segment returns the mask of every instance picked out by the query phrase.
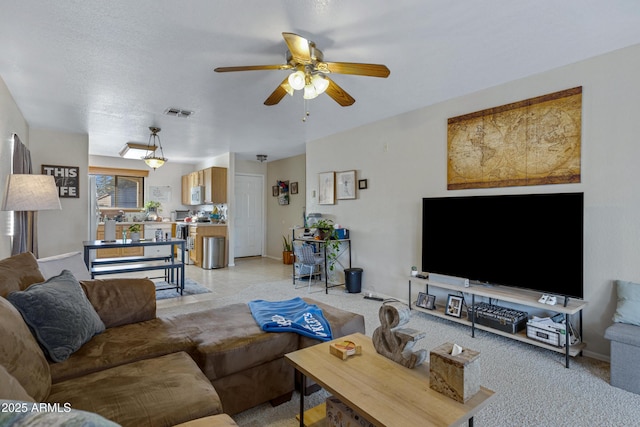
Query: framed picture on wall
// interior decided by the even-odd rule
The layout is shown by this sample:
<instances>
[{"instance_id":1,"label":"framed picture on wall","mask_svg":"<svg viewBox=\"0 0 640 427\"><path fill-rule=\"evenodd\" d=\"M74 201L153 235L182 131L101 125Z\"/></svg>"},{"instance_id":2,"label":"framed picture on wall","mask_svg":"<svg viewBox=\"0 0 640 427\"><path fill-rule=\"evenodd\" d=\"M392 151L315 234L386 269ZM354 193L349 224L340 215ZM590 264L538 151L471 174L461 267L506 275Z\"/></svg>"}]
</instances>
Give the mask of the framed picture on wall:
<instances>
[{"instance_id":1,"label":"framed picture on wall","mask_svg":"<svg viewBox=\"0 0 640 427\"><path fill-rule=\"evenodd\" d=\"M298 194L298 182L292 182L290 185L290 190L291 194Z\"/></svg>"},{"instance_id":2,"label":"framed picture on wall","mask_svg":"<svg viewBox=\"0 0 640 427\"><path fill-rule=\"evenodd\" d=\"M272 196L274 197L278 197L279 195L279 188L276 184L276 186L272 186Z\"/></svg>"},{"instance_id":3,"label":"framed picture on wall","mask_svg":"<svg viewBox=\"0 0 640 427\"><path fill-rule=\"evenodd\" d=\"M336 198L340 200L343 199L356 199L356 173L354 169L350 171L336 172Z\"/></svg>"},{"instance_id":4,"label":"framed picture on wall","mask_svg":"<svg viewBox=\"0 0 640 427\"><path fill-rule=\"evenodd\" d=\"M324 172L319 174L319 187L318 204L335 204L335 174L332 170L332 172Z\"/></svg>"}]
</instances>

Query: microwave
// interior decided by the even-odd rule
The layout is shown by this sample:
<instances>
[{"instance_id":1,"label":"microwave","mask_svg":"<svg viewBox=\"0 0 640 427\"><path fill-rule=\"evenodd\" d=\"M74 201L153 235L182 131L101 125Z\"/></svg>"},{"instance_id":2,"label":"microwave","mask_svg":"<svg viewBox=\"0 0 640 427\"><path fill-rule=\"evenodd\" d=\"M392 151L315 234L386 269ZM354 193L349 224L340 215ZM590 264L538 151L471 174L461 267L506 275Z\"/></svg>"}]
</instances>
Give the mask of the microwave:
<instances>
[{"instance_id":1,"label":"microwave","mask_svg":"<svg viewBox=\"0 0 640 427\"><path fill-rule=\"evenodd\" d=\"M195 187L191 187L191 205L199 205L204 203L204 186L193 186Z\"/></svg>"}]
</instances>

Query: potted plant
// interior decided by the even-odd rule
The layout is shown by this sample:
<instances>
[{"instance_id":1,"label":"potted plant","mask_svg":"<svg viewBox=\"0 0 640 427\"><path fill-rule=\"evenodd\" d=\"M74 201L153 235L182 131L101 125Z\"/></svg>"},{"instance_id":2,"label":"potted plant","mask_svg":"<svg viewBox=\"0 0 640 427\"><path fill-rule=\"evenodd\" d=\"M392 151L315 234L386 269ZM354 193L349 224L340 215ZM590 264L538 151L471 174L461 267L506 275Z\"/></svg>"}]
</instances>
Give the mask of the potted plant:
<instances>
[{"instance_id":1,"label":"potted plant","mask_svg":"<svg viewBox=\"0 0 640 427\"><path fill-rule=\"evenodd\" d=\"M133 224L128 227L128 229L132 242L136 242L140 241L140 234L141 228L140 224Z\"/></svg>"},{"instance_id":2,"label":"potted plant","mask_svg":"<svg viewBox=\"0 0 640 427\"><path fill-rule=\"evenodd\" d=\"M156 201L147 201L144 205L144 209L146 213L146 220L156 221L154 220L156 220L158 216L157 216L161 203Z\"/></svg>"},{"instance_id":3,"label":"potted plant","mask_svg":"<svg viewBox=\"0 0 640 427\"><path fill-rule=\"evenodd\" d=\"M330 271L334 271L334 265L339 255L340 242L337 239L333 221L329 219L321 219L316 222L314 226L317 230L317 233L315 239L325 241L323 246L325 250L327 258L327 265Z\"/></svg>"},{"instance_id":4,"label":"potted plant","mask_svg":"<svg viewBox=\"0 0 640 427\"><path fill-rule=\"evenodd\" d=\"M287 265L289 265L293 263L293 259L292 244L291 239L287 235L283 235L283 263Z\"/></svg>"},{"instance_id":5,"label":"potted plant","mask_svg":"<svg viewBox=\"0 0 640 427\"><path fill-rule=\"evenodd\" d=\"M417 277L418 271L416 266L412 266L411 269L411 276L415 277L416 275Z\"/></svg>"}]
</instances>

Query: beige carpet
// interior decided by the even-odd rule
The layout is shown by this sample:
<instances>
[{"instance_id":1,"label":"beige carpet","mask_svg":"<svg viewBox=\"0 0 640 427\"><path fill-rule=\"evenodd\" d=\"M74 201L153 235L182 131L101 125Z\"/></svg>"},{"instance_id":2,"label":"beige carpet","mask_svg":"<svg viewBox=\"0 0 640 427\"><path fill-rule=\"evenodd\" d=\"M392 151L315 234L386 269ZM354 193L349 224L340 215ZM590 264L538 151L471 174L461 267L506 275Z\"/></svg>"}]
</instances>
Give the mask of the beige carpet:
<instances>
[{"instance_id":1,"label":"beige carpet","mask_svg":"<svg viewBox=\"0 0 640 427\"><path fill-rule=\"evenodd\" d=\"M427 332L425 337L415 347L429 350L445 342L450 341L481 352L482 385L497 392L493 401L474 418L476 426L525 426L640 426L640 396L609 386L609 367L607 363L584 357L571 358L571 369L564 368L564 355L478 330L474 339L470 335L470 328L414 311L408 327ZM290 280L252 285L234 295L186 305L158 309L159 314L207 309L235 302L246 302L253 299L281 300L299 296L307 296L339 308L363 314L366 321L366 334L370 336L379 324L378 313L381 302L363 299L362 294L347 294L340 288L330 290L328 295L317 285L309 295L305 287L294 291ZM298 425L294 417L298 413L299 397L295 394L291 401L274 408L267 404L256 407L234 416L234 420L242 427L294 427ZM309 408L324 400L327 394L323 390L306 399Z\"/></svg>"}]
</instances>

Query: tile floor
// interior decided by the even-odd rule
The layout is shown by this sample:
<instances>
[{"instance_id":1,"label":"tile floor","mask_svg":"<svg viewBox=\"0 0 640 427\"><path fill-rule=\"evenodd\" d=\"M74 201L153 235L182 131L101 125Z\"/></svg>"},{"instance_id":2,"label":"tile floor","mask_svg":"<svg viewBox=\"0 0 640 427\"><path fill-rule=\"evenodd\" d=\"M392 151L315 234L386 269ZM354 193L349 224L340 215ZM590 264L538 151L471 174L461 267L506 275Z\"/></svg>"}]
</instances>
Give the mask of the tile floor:
<instances>
[{"instance_id":1,"label":"tile floor","mask_svg":"<svg viewBox=\"0 0 640 427\"><path fill-rule=\"evenodd\" d=\"M157 301L157 308L166 307L195 302L212 298L218 298L230 295L244 288L254 284L272 281L278 281L291 278L292 266L283 264L281 260L277 260L261 257L235 258L235 266L218 269L210 269L206 270L192 265L187 265L185 273L187 277L212 290L212 293L178 297Z\"/></svg>"}]
</instances>

